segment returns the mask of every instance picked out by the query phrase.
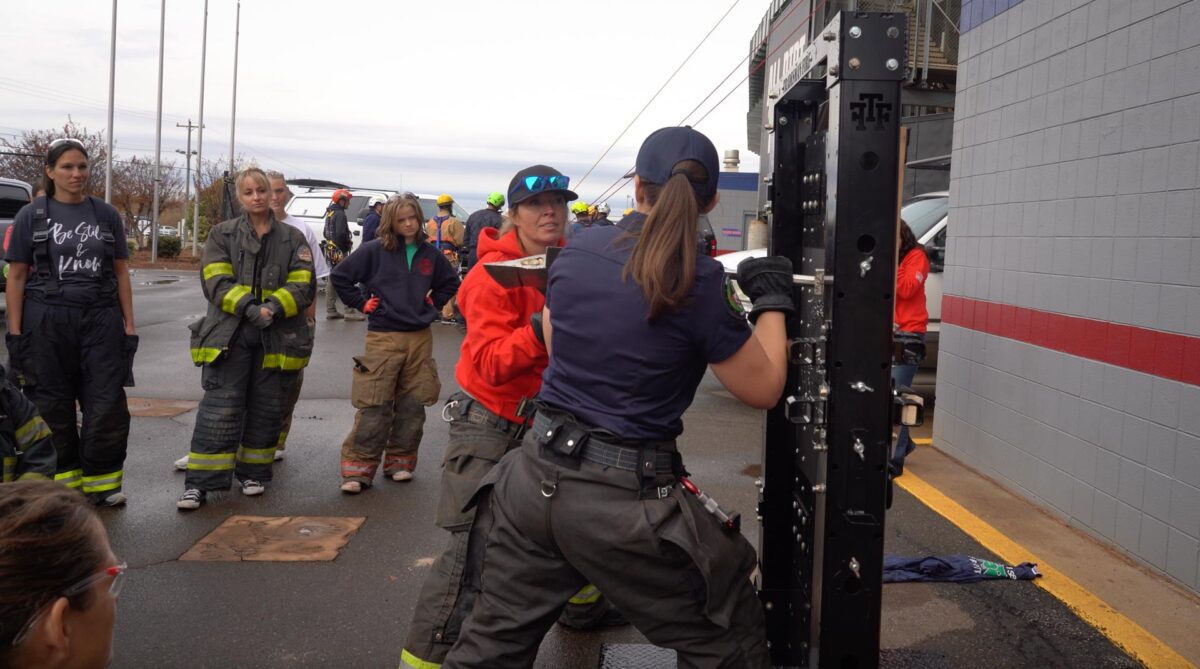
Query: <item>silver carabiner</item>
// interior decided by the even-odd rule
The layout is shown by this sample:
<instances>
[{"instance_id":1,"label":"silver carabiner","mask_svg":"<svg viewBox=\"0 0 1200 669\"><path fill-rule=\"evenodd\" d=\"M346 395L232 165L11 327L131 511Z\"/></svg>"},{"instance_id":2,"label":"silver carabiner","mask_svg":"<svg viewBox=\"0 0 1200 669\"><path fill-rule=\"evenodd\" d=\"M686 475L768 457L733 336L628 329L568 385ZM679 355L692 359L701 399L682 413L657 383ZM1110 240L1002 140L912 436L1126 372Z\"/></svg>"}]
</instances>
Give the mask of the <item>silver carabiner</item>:
<instances>
[{"instance_id":1,"label":"silver carabiner","mask_svg":"<svg viewBox=\"0 0 1200 669\"><path fill-rule=\"evenodd\" d=\"M541 494L547 498L552 498L555 494L557 490L557 482L543 480L541 483Z\"/></svg>"},{"instance_id":2,"label":"silver carabiner","mask_svg":"<svg viewBox=\"0 0 1200 669\"><path fill-rule=\"evenodd\" d=\"M444 406L442 410L441 415L443 421L448 423L453 421L453 418L448 415L448 411L459 404L459 400L455 400L447 402Z\"/></svg>"}]
</instances>

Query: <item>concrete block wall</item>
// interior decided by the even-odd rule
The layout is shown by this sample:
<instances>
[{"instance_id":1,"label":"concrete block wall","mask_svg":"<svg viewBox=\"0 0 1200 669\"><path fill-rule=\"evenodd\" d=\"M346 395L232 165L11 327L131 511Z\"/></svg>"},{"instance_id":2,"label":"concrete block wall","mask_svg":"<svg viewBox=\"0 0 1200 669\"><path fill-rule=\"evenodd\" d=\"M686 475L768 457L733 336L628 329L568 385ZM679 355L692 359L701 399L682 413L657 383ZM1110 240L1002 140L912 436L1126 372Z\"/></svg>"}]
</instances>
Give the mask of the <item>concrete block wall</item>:
<instances>
[{"instance_id":1,"label":"concrete block wall","mask_svg":"<svg viewBox=\"0 0 1200 669\"><path fill-rule=\"evenodd\" d=\"M1196 592L1200 586L1200 201L1200 0L970 0L964 4L951 174L951 222L947 249L934 444L1069 521L1105 539Z\"/></svg>"}]
</instances>

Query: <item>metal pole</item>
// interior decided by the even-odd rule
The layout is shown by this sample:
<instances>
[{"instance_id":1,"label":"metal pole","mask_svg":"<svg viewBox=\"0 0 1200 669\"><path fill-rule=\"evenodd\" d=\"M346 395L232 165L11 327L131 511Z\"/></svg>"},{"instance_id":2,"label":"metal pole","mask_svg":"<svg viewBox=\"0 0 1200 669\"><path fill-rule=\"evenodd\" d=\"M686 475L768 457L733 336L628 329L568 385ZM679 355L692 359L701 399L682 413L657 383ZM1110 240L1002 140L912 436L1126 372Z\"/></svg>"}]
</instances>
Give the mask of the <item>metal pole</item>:
<instances>
[{"instance_id":1,"label":"metal pole","mask_svg":"<svg viewBox=\"0 0 1200 669\"><path fill-rule=\"evenodd\" d=\"M932 22L933 0L926 0L925 32L926 31L923 48L922 82L927 85L928 81L930 42L932 38Z\"/></svg>"},{"instance_id":2,"label":"metal pole","mask_svg":"<svg viewBox=\"0 0 1200 669\"><path fill-rule=\"evenodd\" d=\"M205 61L206 55L208 9L208 0L205 0L202 39L202 50L200 84L199 122L197 156L197 195L194 210L192 236L192 254L194 258L197 254L198 227L200 218L200 208L199 197L201 184L199 176L202 165L202 157L204 118Z\"/></svg>"},{"instance_id":3,"label":"metal pole","mask_svg":"<svg viewBox=\"0 0 1200 669\"><path fill-rule=\"evenodd\" d=\"M105 186L105 203L111 203L112 178L112 165L114 146L113 132L115 97L115 48L117 25L117 0L113 0L112 7L112 25L110 41L110 72L108 110L107 144Z\"/></svg>"},{"instance_id":4,"label":"metal pole","mask_svg":"<svg viewBox=\"0 0 1200 669\"><path fill-rule=\"evenodd\" d=\"M191 184L190 173L190 160L193 153L191 149L191 135L192 129L196 127L192 125L189 119L186 125L177 123L176 127L186 127L188 132L187 146L186 151L175 150L179 153L185 154L185 192L184 215L179 224L179 232L181 236L181 242L186 241L186 210L187 203L190 198L190 188ZM197 188L197 202L199 193Z\"/></svg>"},{"instance_id":5,"label":"metal pole","mask_svg":"<svg viewBox=\"0 0 1200 669\"><path fill-rule=\"evenodd\" d=\"M235 173L235 138L236 116L237 86L238 56L240 33L240 8L241 2L239 1L237 7L236 21L235 26L235 45L231 120L230 153L229 159L230 173Z\"/></svg>"},{"instance_id":6,"label":"metal pole","mask_svg":"<svg viewBox=\"0 0 1200 669\"><path fill-rule=\"evenodd\" d=\"M165 10L166 0L162 0L160 11L160 43L158 77L158 88L156 134L155 165L151 228L151 262L157 262L157 238L159 215L161 176L161 146L163 75L165 36Z\"/></svg>"}]
</instances>

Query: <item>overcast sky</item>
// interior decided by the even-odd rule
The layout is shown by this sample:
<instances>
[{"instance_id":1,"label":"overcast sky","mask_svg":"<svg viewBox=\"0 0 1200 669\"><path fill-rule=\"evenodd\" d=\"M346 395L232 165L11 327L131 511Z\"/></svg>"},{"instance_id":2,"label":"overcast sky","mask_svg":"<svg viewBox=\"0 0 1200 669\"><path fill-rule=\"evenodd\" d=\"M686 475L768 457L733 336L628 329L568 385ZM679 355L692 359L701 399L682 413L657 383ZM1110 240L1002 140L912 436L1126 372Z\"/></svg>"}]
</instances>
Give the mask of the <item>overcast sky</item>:
<instances>
[{"instance_id":1,"label":"overcast sky","mask_svg":"<svg viewBox=\"0 0 1200 669\"><path fill-rule=\"evenodd\" d=\"M734 0L437 0L417 2L410 0L242 0L237 99L236 152L292 177L324 178L356 185L453 194L471 209L490 191L504 190L513 172L534 162L555 165L576 183L730 6ZM105 130L112 3L107 0L5 0L0 34L0 133L62 126L69 116L92 130ZM655 128L679 124L733 69L734 74L688 121L695 121L731 90L730 97L698 125L720 150L741 149L743 171L757 170L757 158L746 150L747 44L769 6L768 0L742 0L578 191L593 200L633 164L640 141ZM154 155L159 12L157 0L118 0L115 140L117 155ZM198 119L203 0L167 1L163 104L163 161L185 146L186 131L175 124ZM206 159L229 154L236 0L209 0L204 149ZM623 208L628 188L610 202Z\"/></svg>"}]
</instances>

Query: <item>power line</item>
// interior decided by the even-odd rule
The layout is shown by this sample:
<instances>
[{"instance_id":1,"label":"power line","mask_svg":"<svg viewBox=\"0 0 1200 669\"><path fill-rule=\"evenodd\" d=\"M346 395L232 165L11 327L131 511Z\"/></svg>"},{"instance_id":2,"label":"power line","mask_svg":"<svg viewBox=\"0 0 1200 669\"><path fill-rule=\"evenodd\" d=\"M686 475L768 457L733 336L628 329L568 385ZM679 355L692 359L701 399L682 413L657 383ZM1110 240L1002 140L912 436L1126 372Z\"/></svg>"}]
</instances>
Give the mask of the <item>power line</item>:
<instances>
[{"instance_id":1,"label":"power line","mask_svg":"<svg viewBox=\"0 0 1200 669\"><path fill-rule=\"evenodd\" d=\"M826 4L828 0L820 0L803 20L781 40L779 44L773 49L756 65L728 92L702 116L692 124L697 125L706 118L748 79L763 68L773 55L786 45L788 39L802 28L809 24L813 16ZM605 189L595 203L605 202L625 188L632 179L622 176ZM729 74L709 92L701 102L681 120L680 125L720 88L728 79L731 74L747 60L748 56L742 59ZM796 4L785 14L774 21L781 22L793 13L801 5ZM766 36L769 40L770 33Z\"/></svg>"},{"instance_id":2,"label":"power line","mask_svg":"<svg viewBox=\"0 0 1200 669\"><path fill-rule=\"evenodd\" d=\"M735 0L726 11L661 86L610 144L579 181L576 185L578 189L582 184L625 134L689 61L692 57L728 16L741 0Z\"/></svg>"}]
</instances>

